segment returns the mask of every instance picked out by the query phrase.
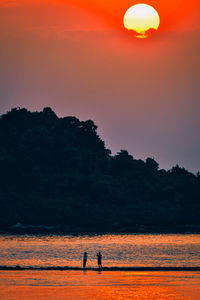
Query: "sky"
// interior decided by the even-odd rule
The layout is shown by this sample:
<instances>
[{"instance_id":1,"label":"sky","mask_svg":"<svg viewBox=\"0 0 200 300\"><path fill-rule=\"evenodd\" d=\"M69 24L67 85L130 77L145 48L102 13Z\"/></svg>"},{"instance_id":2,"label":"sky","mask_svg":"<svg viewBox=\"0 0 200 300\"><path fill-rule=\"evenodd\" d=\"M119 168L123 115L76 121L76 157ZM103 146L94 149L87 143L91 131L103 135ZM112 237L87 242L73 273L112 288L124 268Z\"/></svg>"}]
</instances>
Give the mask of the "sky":
<instances>
[{"instance_id":1,"label":"sky","mask_svg":"<svg viewBox=\"0 0 200 300\"><path fill-rule=\"evenodd\" d=\"M6 0L0 0L0 114L4 113L14 107L25 107L31 111L40 110L47 106L51 107L58 116L75 116L82 120L91 119L97 124L99 134L114 154L122 149L127 149L134 158L154 157L159 163L161 168L169 169L174 165L178 164L193 172L200 171L200 140L199 136L200 120L200 54L200 2L196 0L150 0L144 3L152 5L159 13L161 22L159 30L147 39L136 39L130 31L125 30L123 23L123 15L130 6L141 2L125 0Z\"/></svg>"}]
</instances>

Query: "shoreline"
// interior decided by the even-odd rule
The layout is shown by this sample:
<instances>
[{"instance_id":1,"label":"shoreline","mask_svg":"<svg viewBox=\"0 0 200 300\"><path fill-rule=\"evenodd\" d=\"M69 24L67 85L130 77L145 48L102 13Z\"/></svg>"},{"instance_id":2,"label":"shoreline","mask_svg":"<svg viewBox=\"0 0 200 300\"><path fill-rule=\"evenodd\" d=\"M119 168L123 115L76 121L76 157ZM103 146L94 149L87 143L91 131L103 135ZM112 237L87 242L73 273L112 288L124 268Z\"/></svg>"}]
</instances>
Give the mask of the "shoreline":
<instances>
[{"instance_id":1,"label":"shoreline","mask_svg":"<svg viewBox=\"0 0 200 300\"><path fill-rule=\"evenodd\" d=\"M34 267L8 266L0 266L0 271L122 271L127 272L132 271L137 272L150 271L148 272L155 271L175 271L179 271L196 272L200 272L200 267L103 267L102 269L89 267L84 269L81 267L70 267L66 266L62 267Z\"/></svg>"},{"instance_id":2,"label":"shoreline","mask_svg":"<svg viewBox=\"0 0 200 300\"><path fill-rule=\"evenodd\" d=\"M153 227L143 227L128 229L127 228L112 230L101 230L97 229L93 231L87 229L83 230L78 229L74 229L58 228L50 229L39 227L40 228L35 227L19 228L8 228L0 229L0 235L63 235L82 236L86 235L90 236L101 235L117 235L152 234L200 234L200 226L192 227L161 227L157 228Z\"/></svg>"}]
</instances>

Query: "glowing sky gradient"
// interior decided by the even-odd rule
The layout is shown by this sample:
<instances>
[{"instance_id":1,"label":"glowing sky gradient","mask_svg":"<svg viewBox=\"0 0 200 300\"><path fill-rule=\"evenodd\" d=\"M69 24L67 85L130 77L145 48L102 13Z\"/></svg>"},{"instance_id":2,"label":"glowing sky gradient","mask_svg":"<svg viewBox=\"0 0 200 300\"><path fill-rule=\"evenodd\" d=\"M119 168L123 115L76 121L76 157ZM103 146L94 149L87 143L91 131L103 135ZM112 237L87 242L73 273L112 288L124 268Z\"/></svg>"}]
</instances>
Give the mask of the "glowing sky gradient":
<instances>
[{"instance_id":1,"label":"glowing sky gradient","mask_svg":"<svg viewBox=\"0 0 200 300\"><path fill-rule=\"evenodd\" d=\"M39 110L46 106L51 106L59 116L74 115L82 119L93 119L99 127L99 133L106 142L106 146L111 148L114 153L122 148L126 149L136 158L154 157L162 167L168 168L177 163L195 172L200 170L200 141L199 137L200 119L200 86L199 82L200 74L200 2L195 0L188 1L184 0L156 0L148 1L159 13L161 22L158 32L153 37L146 40L137 40L123 28L123 17L126 9L139 2L126 0L122 1L106 0L16 0L0 1L0 113L4 113L13 107L24 106L32 110Z\"/></svg>"}]
</instances>

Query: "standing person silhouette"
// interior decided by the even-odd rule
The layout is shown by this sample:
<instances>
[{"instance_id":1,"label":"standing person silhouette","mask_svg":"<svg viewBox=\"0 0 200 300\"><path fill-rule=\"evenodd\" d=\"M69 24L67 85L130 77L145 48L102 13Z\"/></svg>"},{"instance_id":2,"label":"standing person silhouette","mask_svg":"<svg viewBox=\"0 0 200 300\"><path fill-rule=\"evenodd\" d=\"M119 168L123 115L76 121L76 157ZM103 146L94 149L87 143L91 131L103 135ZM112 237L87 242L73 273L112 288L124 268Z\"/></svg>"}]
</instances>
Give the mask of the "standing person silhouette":
<instances>
[{"instance_id":1,"label":"standing person silhouette","mask_svg":"<svg viewBox=\"0 0 200 300\"><path fill-rule=\"evenodd\" d=\"M87 252L84 252L83 261L83 268L85 269L86 268L87 260Z\"/></svg>"},{"instance_id":2,"label":"standing person silhouette","mask_svg":"<svg viewBox=\"0 0 200 300\"><path fill-rule=\"evenodd\" d=\"M103 268L102 267L102 256L101 252L98 252L96 256L97 256L98 264L99 269Z\"/></svg>"}]
</instances>

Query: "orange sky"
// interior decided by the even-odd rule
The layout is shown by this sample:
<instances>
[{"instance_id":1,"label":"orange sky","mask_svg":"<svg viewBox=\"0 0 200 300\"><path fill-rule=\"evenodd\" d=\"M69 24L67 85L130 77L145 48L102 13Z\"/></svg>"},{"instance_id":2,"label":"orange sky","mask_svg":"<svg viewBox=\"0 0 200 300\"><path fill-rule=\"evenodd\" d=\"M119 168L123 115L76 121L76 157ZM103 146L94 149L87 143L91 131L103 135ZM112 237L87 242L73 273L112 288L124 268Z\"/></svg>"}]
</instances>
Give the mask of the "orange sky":
<instances>
[{"instance_id":1,"label":"orange sky","mask_svg":"<svg viewBox=\"0 0 200 300\"><path fill-rule=\"evenodd\" d=\"M82 119L92 118L99 127L99 131L108 146L115 152L124 148L137 158L155 157L163 167L167 168L177 163L195 171L200 170L200 161L199 154L200 150L199 133L200 121L199 117L200 103L199 71L200 60L199 56L200 50L200 2L196 0L149 0L145 2L154 6L160 14L161 20L161 26L159 32L151 38L144 40L137 40L127 31L123 28L122 21L124 12L137 1L127 0L0 0L0 100L0 113L4 112L13 107L20 106L38 110L50 105L60 115L75 115Z\"/></svg>"},{"instance_id":2,"label":"orange sky","mask_svg":"<svg viewBox=\"0 0 200 300\"><path fill-rule=\"evenodd\" d=\"M175 0L177 1L170 0L168 1L164 0L160 1L156 0L149 0L144 3L146 3L153 6L159 12L161 19L161 25L164 31L165 30L171 29L173 25L178 23L182 21L186 18L194 14L195 10L199 9L200 5L199 1L195 0L191 1L183 0ZM84 1L76 0L72 0L68 1L64 0L62 1L68 3L76 4L81 7L85 8L93 12L101 17L111 24L115 24L116 28L120 26L120 21L121 21L126 10L131 6L138 3L138 1L133 0L125 0L123 1L119 0L115 1L111 0L110 1L106 0L98 1L100 0L88 0Z\"/></svg>"},{"instance_id":3,"label":"orange sky","mask_svg":"<svg viewBox=\"0 0 200 300\"><path fill-rule=\"evenodd\" d=\"M102 28L108 27L118 29L123 29L122 22L123 16L127 9L139 1L133 0L100 0L52 0L9 0L11 1L4 0L0 0L0 6L14 11L16 13L10 18L4 14L4 16L7 20L11 24L16 22L15 18L18 18L18 24L26 21L28 16L32 18L35 17L35 21L37 21L39 27L47 18L51 26L51 22L60 24L61 20L65 18L61 11L61 7L68 10L72 9L71 5L75 6L75 12L70 16L76 18L73 21L77 27L85 29L85 26L88 22L88 18L92 20L89 28L86 25L86 29L94 30L96 26L99 30L99 22ZM199 28L200 24L197 19L200 15L200 2L197 0L186 1L188 0L175 0L177 1L169 0L149 0L145 2L155 7L159 13L161 20L161 25L160 30L165 31L177 29L181 31ZM69 25L67 17L63 24ZM22 14L17 16L17 12L21 11ZM196 22L192 22L194 18L196 18ZM97 20L94 19L98 16Z\"/></svg>"}]
</instances>

